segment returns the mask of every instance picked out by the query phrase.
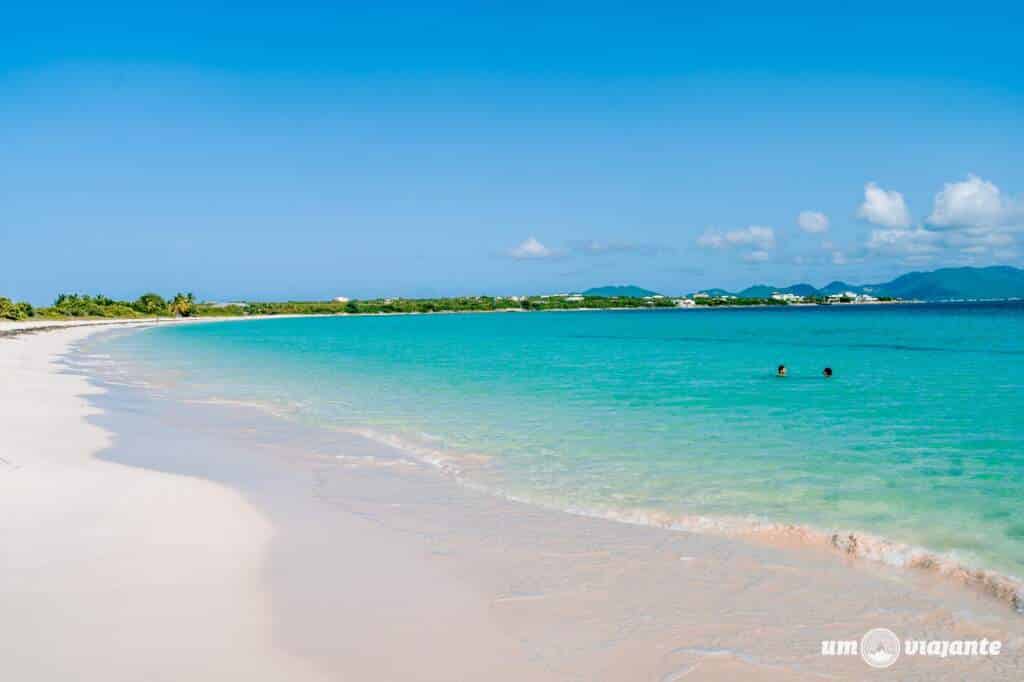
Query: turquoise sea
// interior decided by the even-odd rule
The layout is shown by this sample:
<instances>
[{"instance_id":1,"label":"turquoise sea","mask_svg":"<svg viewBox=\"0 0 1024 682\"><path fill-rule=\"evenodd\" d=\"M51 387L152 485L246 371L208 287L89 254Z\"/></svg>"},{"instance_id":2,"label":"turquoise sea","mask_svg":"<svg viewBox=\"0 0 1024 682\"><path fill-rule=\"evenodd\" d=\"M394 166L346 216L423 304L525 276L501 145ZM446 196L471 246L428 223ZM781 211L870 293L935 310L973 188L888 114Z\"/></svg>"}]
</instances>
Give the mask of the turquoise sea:
<instances>
[{"instance_id":1,"label":"turquoise sea","mask_svg":"<svg viewBox=\"0 0 1024 682\"><path fill-rule=\"evenodd\" d=\"M432 453L459 463L464 479L510 495L568 509L641 510L719 518L751 517L824 529L851 528L947 554L966 564L1024 576L1024 303L789 308L303 318L161 326L97 341L93 349L135 366L189 396L261 403L292 418L399 438L419 453ZM790 367L787 379L773 376L779 362ZM835 369L831 380L820 376L825 365Z\"/></svg>"}]
</instances>

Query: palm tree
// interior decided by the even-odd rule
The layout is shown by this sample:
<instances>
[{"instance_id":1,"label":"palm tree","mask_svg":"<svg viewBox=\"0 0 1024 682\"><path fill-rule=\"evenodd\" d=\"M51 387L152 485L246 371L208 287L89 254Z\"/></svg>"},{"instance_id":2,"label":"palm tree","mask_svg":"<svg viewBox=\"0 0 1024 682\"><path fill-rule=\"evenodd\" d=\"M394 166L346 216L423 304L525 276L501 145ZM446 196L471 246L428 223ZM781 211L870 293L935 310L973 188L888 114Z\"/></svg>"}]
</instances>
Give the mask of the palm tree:
<instances>
[{"instance_id":1,"label":"palm tree","mask_svg":"<svg viewBox=\"0 0 1024 682\"><path fill-rule=\"evenodd\" d=\"M187 317L191 315L193 311L194 297L192 293L184 294L179 292L174 297L170 305L170 311L172 315L183 317Z\"/></svg>"},{"instance_id":2,"label":"palm tree","mask_svg":"<svg viewBox=\"0 0 1024 682\"><path fill-rule=\"evenodd\" d=\"M160 295L151 292L141 295L131 306L141 313L148 315L157 315L162 314L167 310L168 304Z\"/></svg>"}]
</instances>

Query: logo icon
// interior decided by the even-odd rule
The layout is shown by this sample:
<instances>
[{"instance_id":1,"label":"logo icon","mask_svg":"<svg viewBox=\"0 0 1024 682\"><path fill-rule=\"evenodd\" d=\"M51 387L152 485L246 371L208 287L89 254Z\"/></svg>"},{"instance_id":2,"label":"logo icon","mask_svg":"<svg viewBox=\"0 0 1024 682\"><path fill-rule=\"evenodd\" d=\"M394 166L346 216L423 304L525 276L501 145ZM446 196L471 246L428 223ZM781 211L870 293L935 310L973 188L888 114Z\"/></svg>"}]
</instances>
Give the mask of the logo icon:
<instances>
[{"instance_id":1,"label":"logo icon","mask_svg":"<svg viewBox=\"0 0 1024 682\"><path fill-rule=\"evenodd\" d=\"M886 628L875 628L868 631L861 640L859 649L862 659L870 666L877 668L886 668L894 664L901 654L901 642L894 632Z\"/></svg>"}]
</instances>

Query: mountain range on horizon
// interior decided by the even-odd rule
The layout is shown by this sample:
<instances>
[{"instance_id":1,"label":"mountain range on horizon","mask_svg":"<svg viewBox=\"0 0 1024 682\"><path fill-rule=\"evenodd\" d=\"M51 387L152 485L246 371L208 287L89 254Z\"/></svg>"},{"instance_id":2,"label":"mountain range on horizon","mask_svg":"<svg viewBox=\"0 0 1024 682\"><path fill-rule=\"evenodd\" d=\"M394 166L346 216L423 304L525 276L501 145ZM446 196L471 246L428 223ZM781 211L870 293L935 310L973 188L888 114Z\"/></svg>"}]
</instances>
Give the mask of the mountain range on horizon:
<instances>
[{"instance_id":1,"label":"mountain range on horizon","mask_svg":"<svg viewBox=\"0 0 1024 682\"><path fill-rule=\"evenodd\" d=\"M768 298L774 293L790 293L802 296L822 296L848 292L915 300L935 301L969 299L1001 299L1024 298L1024 270L1010 266L991 266L987 267L962 267L910 272L885 283L857 285L837 280L819 288L807 283L800 283L782 287L759 284L737 291L714 288L698 290L714 296L730 295L745 298ZM656 295L656 292L633 285L597 287L583 291L583 295L639 297Z\"/></svg>"}]
</instances>

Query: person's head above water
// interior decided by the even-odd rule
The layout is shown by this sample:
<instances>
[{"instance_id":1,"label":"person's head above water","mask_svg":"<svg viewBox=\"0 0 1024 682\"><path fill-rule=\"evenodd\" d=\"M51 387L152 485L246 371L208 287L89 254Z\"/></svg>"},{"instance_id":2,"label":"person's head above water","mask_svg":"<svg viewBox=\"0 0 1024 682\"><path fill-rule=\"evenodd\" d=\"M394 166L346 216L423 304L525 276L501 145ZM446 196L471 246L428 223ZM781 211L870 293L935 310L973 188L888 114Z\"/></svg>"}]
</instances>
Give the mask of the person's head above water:
<instances>
[{"instance_id":1,"label":"person's head above water","mask_svg":"<svg viewBox=\"0 0 1024 682\"><path fill-rule=\"evenodd\" d=\"M823 371L823 376L827 378L831 377L833 373L833 370L829 367L825 367Z\"/></svg>"},{"instance_id":2,"label":"person's head above water","mask_svg":"<svg viewBox=\"0 0 1024 682\"><path fill-rule=\"evenodd\" d=\"M787 367L783 364L779 364L777 370L777 376L786 376L787 372Z\"/></svg>"}]
</instances>

